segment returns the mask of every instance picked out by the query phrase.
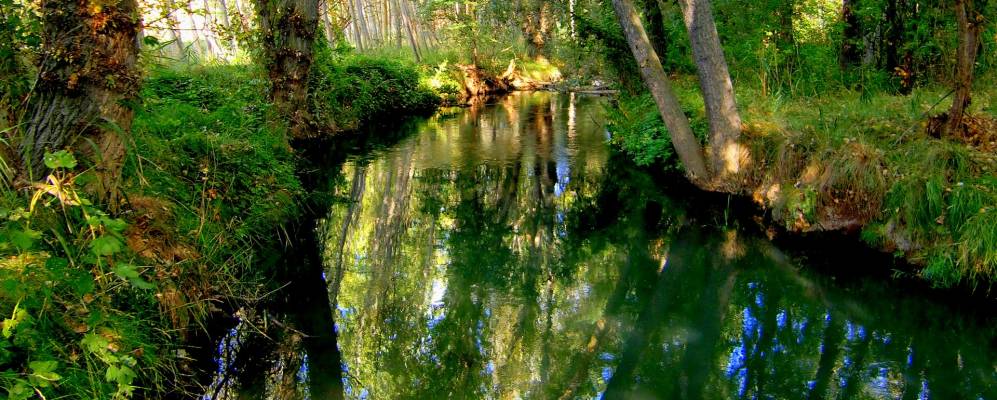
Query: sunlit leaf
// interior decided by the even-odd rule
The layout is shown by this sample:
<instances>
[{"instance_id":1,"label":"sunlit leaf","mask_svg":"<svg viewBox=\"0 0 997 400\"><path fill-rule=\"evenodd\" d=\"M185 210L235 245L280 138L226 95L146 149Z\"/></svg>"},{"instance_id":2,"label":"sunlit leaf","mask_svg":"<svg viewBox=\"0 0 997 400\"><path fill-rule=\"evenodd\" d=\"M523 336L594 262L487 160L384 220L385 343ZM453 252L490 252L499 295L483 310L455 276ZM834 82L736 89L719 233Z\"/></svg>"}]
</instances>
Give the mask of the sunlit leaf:
<instances>
[{"instance_id":1,"label":"sunlit leaf","mask_svg":"<svg viewBox=\"0 0 997 400\"><path fill-rule=\"evenodd\" d=\"M61 150L54 153L46 153L44 156L44 164L51 169L57 169L61 168L66 169L74 169L77 165L77 160L72 154L65 150Z\"/></svg>"}]
</instances>

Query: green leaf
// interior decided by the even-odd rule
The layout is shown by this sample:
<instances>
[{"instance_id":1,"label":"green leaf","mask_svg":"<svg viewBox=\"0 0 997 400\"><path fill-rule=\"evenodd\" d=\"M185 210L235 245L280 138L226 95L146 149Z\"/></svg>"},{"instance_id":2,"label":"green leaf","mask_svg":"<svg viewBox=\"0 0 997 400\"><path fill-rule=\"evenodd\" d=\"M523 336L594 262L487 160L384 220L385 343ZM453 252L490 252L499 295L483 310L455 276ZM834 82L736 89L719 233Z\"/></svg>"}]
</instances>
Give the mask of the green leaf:
<instances>
[{"instance_id":1,"label":"green leaf","mask_svg":"<svg viewBox=\"0 0 997 400\"><path fill-rule=\"evenodd\" d=\"M120 277L129 281L134 287L145 290L153 289L155 286L142 278L140 272L138 271L138 267L132 265L121 263L114 268L113 272Z\"/></svg>"},{"instance_id":2,"label":"green leaf","mask_svg":"<svg viewBox=\"0 0 997 400\"><path fill-rule=\"evenodd\" d=\"M104 235L95 239L91 243L91 250L94 255L101 256L108 256L122 251L123 247L123 243L116 237L109 235Z\"/></svg>"},{"instance_id":3,"label":"green leaf","mask_svg":"<svg viewBox=\"0 0 997 400\"><path fill-rule=\"evenodd\" d=\"M100 218L101 223L108 229L112 231L120 233L124 231L127 227L127 223L123 220L119 218L117 219L113 219L105 216Z\"/></svg>"},{"instance_id":4,"label":"green leaf","mask_svg":"<svg viewBox=\"0 0 997 400\"><path fill-rule=\"evenodd\" d=\"M30 250L33 246L35 241L41 237L41 232L32 230L29 228L25 228L25 230L13 229L9 229L5 232L5 236L14 246L23 251Z\"/></svg>"},{"instance_id":5,"label":"green leaf","mask_svg":"<svg viewBox=\"0 0 997 400\"><path fill-rule=\"evenodd\" d=\"M109 344L108 340L102 336L93 333L85 334L81 342L84 349L92 353L98 353L106 352Z\"/></svg>"},{"instance_id":6,"label":"green leaf","mask_svg":"<svg viewBox=\"0 0 997 400\"><path fill-rule=\"evenodd\" d=\"M48 387L53 382L60 380L62 377L55 372L59 362L53 361L35 361L29 363L29 367L32 371L32 373L29 377L29 381L36 387Z\"/></svg>"},{"instance_id":7,"label":"green leaf","mask_svg":"<svg viewBox=\"0 0 997 400\"><path fill-rule=\"evenodd\" d=\"M48 168L53 169L63 168L66 169L74 169L77 165L77 161L72 154L65 150L61 150L54 153L46 153L44 156L44 163Z\"/></svg>"},{"instance_id":8,"label":"green leaf","mask_svg":"<svg viewBox=\"0 0 997 400\"><path fill-rule=\"evenodd\" d=\"M34 391L26 381L21 380L17 380L14 386L7 389L8 393L8 400L24 400L29 399L35 395Z\"/></svg>"}]
</instances>

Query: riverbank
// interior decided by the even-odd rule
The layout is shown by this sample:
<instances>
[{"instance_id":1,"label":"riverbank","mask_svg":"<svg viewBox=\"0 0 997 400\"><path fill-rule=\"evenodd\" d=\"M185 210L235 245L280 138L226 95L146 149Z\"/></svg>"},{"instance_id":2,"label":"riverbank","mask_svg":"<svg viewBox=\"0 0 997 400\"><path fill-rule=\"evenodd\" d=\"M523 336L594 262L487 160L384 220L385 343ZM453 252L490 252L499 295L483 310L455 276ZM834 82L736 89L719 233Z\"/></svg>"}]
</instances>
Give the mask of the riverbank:
<instances>
[{"instance_id":1,"label":"riverbank","mask_svg":"<svg viewBox=\"0 0 997 400\"><path fill-rule=\"evenodd\" d=\"M789 232L844 231L859 232L863 242L920 266L913 274L940 287L961 285L986 291L997 278L997 229L991 222L997 214L997 194L994 117L993 93L979 93L973 106L975 131L965 140L933 138L928 127L932 117L946 109L946 88L937 87L916 88L910 96L870 93L843 89L818 96L774 94L746 85L737 86L738 103L744 116L746 142L754 156L752 170L743 175L747 185L757 189L748 194L778 226ZM676 165L667 134L650 97L623 97L611 117L615 143L641 165L662 161L671 166ZM697 135L704 138L709 128L695 78L681 77L675 81L675 88ZM979 89L993 91L990 85L979 84Z\"/></svg>"},{"instance_id":2,"label":"riverbank","mask_svg":"<svg viewBox=\"0 0 997 400\"><path fill-rule=\"evenodd\" d=\"M280 288L273 283L282 250L293 239L287 226L302 215L308 194L298 174L301 160L292 148L284 127L266 101L267 77L253 66L205 66L153 67L145 81L129 141L131 149L123 174L124 206L113 214L83 199L89 171L77 171L71 153L58 153L47 160L55 170L49 181L26 192L4 191L0 205L3 219L0 270L0 307L14 312L4 317L0 342L0 386L14 398L46 397L101 398L141 396L168 398L196 397L202 392L191 377L200 374L190 356L210 325L211 318L263 300ZM347 131L431 112L439 105L439 95L422 83L426 80L415 67L392 61L355 56L344 56L317 66L312 81L314 114L330 128L331 140Z\"/></svg>"}]
</instances>

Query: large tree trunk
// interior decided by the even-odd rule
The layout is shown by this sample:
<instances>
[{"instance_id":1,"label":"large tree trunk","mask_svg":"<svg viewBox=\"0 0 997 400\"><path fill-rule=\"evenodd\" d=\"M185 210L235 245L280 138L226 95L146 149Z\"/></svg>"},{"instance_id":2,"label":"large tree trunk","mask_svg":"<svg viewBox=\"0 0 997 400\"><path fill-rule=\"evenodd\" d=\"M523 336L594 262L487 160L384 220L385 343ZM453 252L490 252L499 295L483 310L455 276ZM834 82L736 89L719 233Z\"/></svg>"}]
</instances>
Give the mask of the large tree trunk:
<instances>
[{"instance_id":1,"label":"large tree trunk","mask_svg":"<svg viewBox=\"0 0 997 400\"><path fill-rule=\"evenodd\" d=\"M612 0L613 5L630 47L640 69L642 78L655 100L662 117L669 131L672 143L686 171L688 178L698 186L705 188L709 177L704 158L701 145L690 128L688 119L683 112L658 57L651 46L639 16L631 0Z\"/></svg>"},{"instance_id":2,"label":"large tree trunk","mask_svg":"<svg viewBox=\"0 0 997 400\"><path fill-rule=\"evenodd\" d=\"M315 36L318 30L319 0L255 0L260 29L262 34L265 63L272 84L271 99L279 112L288 118L292 135L296 138L304 138L312 135L314 131L314 122L309 110L308 93L308 80L314 53Z\"/></svg>"},{"instance_id":3,"label":"large tree trunk","mask_svg":"<svg viewBox=\"0 0 997 400\"><path fill-rule=\"evenodd\" d=\"M977 54L980 42L982 18L977 13L974 7L973 0L955 0L955 8L958 26L959 41L957 52L957 61L953 104L949 112L948 135L957 135L962 133L964 116L971 100L972 85Z\"/></svg>"},{"instance_id":4,"label":"large tree trunk","mask_svg":"<svg viewBox=\"0 0 997 400\"><path fill-rule=\"evenodd\" d=\"M546 1L532 0L519 0L518 7L518 12L524 17L521 27L527 46L528 54L531 58L538 59L546 58L547 54L547 50L546 46L549 39L550 30L550 26L548 5Z\"/></svg>"},{"instance_id":5,"label":"large tree trunk","mask_svg":"<svg viewBox=\"0 0 997 400\"><path fill-rule=\"evenodd\" d=\"M24 122L24 135L20 146L23 164L21 179L40 180L45 172L43 157L46 151L53 151L73 146L89 157L99 178L92 189L101 201L116 207L121 168L126 149L122 136L130 131L133 111L126 103L135 99L141 80L137 69L138 37L141 30L141 21L136 0L121 0L99 3L88 0L49 0L42 5L44 43L38 82L32 102L31 111Z\"/></svg>"},{"instance_id":6,"label":"large tree trunk","mask_svg":"<svg viewBox=\"0 0 997 400\"><path fill-rule=\"evenodd\" d=\"M737 109L732 84L724 54L720 42L712 13L710 0L680 0L684 22L688 30L710 127L709 144L709 154L714 179L721 179L726 175L740 173L741 147L738 142L742 126L742 122Z\"/></svg>"}]
</instances>

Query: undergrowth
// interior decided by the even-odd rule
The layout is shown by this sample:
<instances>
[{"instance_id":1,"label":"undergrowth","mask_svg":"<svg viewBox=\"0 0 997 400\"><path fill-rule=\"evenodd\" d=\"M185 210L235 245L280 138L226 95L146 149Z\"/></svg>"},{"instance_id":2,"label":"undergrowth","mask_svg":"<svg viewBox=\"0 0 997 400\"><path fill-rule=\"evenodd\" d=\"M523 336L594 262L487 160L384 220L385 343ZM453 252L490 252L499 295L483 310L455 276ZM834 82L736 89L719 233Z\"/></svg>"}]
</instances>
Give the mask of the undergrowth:
<instances>
[{"instance_id":1,"label":"undergrowth","mask_svg":"<svg viewBox=\"0 0 997 400\"><path fill-rule=\"evenodd\" d=\"M123 173L124 204L115 215L86 200L85 187L94 174L77 167L73 153L62 151L45 157L52 175L27 191L0 190L0 393L11 399L66 398L197 397L185 344L190 335L206 329L207 318L219 311L260 300L277 287L271 279L284 243L291 240L283 227L300 215L299 203L306 194L296 174L298 158L289 146L285 128L267 102L267 79L255 66L153 66L143 87L129 139L130 150ZM395 62L346 55L316 66L315 108L339 130L433 110L440 103L437 94L422 84L426 77L414 67Z\"/></svg>"},{"instance_id":2,"label":"undergrowth","mask_svg":"<svg viewBox=\"0 0 997 400\"><path fill-rule=\"evenodd\" d=\"M989 286L997 280L997 195L997 158L993 153L957 140L932 138L926 132L927 118L948 108L947 88L934 86L916 88L909 96L842 88L817 96L790 96L782 92L769 93L751 85L736 86L739 108L746 127L744 136L754 155L755 169L751 178L760 189L755 198L770 207L774 220L793 230L861 228L861 238L874 247L892 251L920 266L918 275L943 288L960 284ZM650 164L659 159L672 168L678 165L669 143L668 135L650 96L623 96L610 114L613 142L639 164ZM683 75L676 80L675 89L697 135L702 137L707 129L705 112L695 79ZM993 119L992 86L979 82L972 111L985 120ZM821 227L814 224L835 219L841 224Z\"/></svg>"}]
</instances>

